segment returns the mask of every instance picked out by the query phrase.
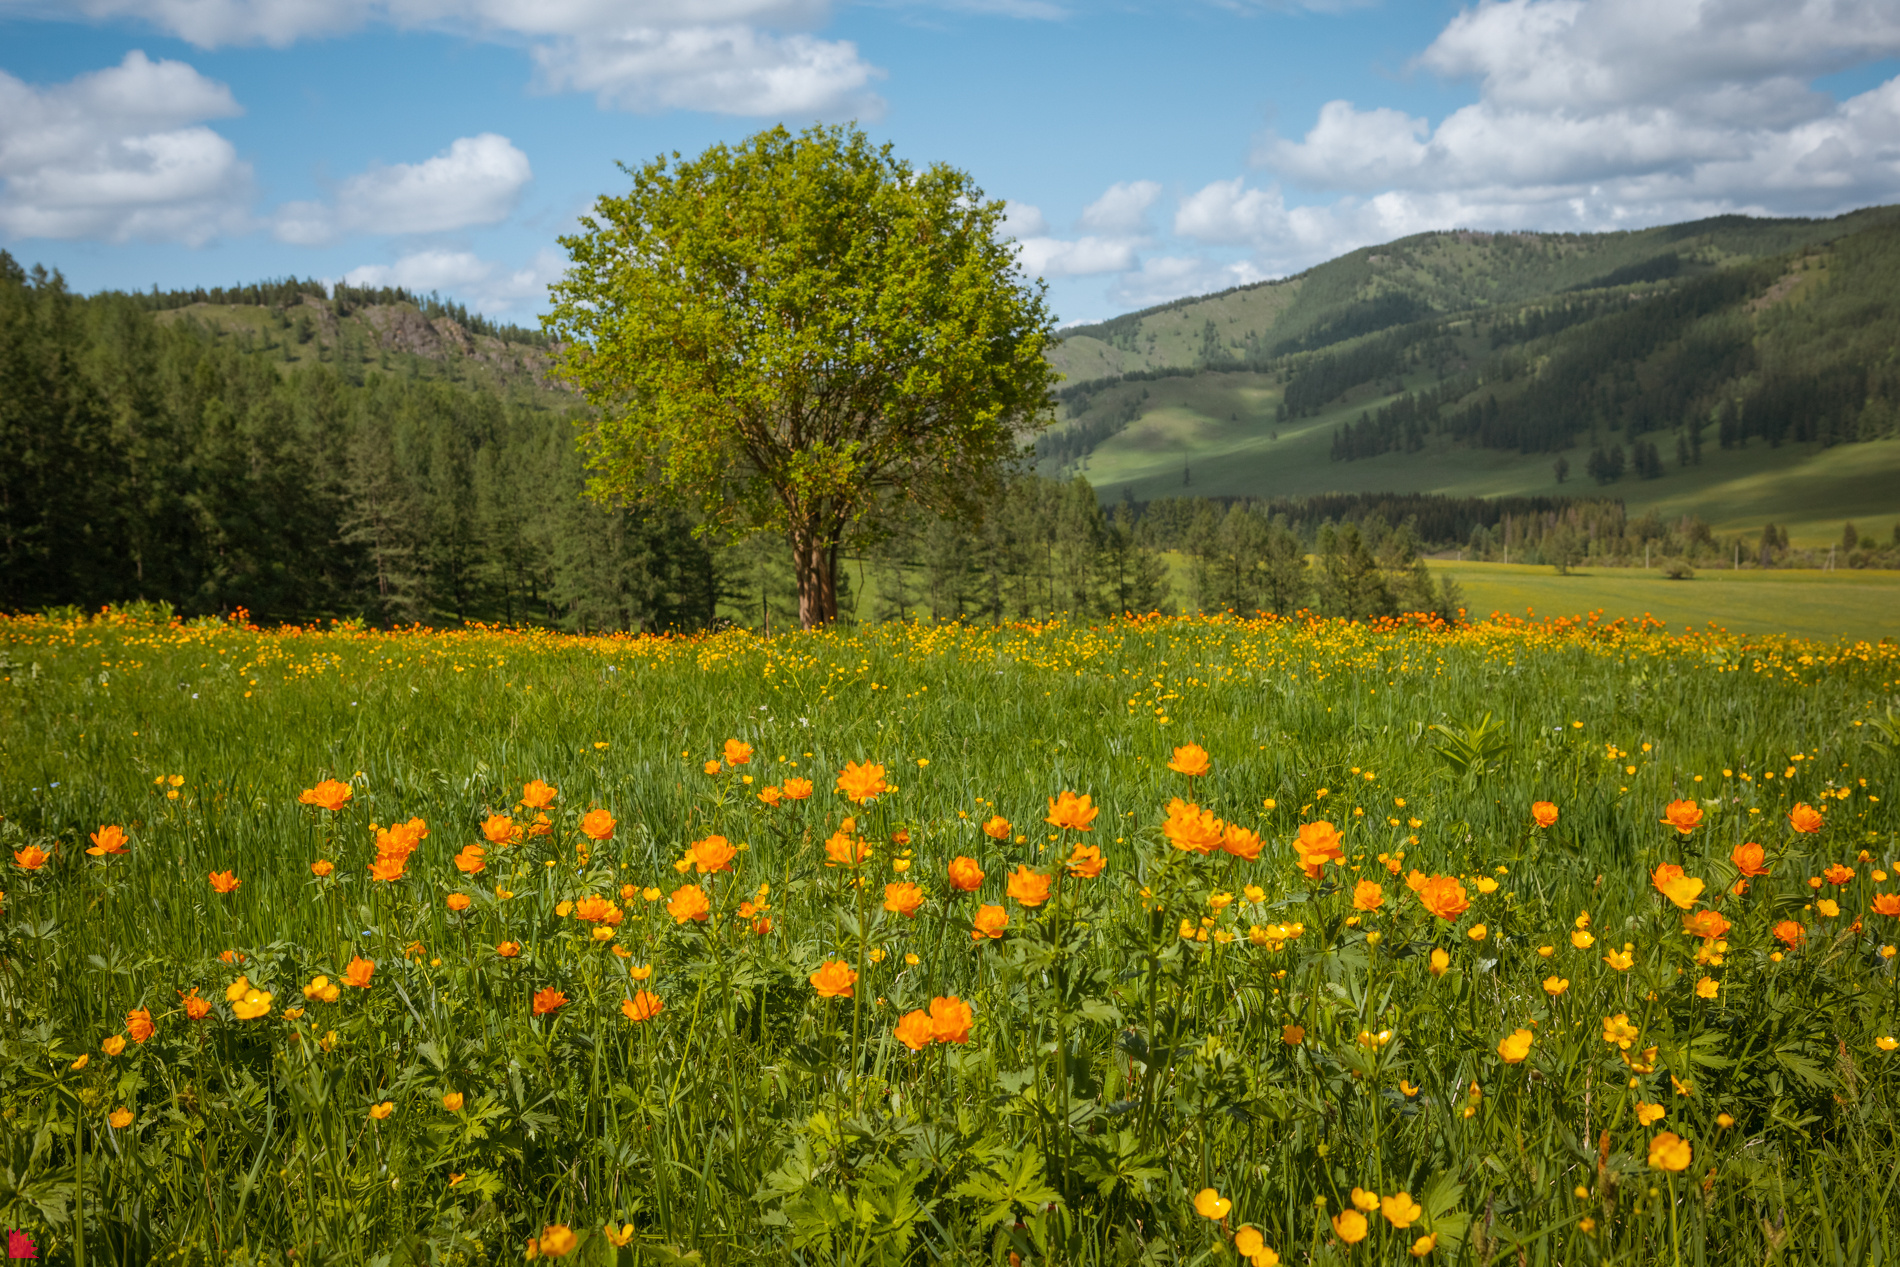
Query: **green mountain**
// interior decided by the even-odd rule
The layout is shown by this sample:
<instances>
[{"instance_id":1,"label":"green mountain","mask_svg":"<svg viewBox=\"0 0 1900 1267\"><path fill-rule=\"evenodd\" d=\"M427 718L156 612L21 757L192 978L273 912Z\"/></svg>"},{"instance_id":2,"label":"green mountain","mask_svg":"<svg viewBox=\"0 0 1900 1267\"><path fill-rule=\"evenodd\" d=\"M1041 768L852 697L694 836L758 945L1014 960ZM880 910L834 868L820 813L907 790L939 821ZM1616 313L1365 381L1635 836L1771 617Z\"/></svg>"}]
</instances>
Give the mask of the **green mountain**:
<instances>
[{"instance_id":1,"label":"green mountain","mask_svg":"<svg viewBox=\"0 0 1900 1267\"><path fill-rule=\"evenodd\" d=\"M1142 501L1183 494L1255 497L1370 491L1545 495L1608 492L1638 511L1699 515L1728 531L1780 520L1800 538L1833 538L1844 519L1900 512L1900 207L1875 207L1830 220L1763 220L1734 216L1618 234L1427 233L1351 253L1292 278L1180 301L1068 331L1050 359L1065 375L1057 426L1038 441L1038 469L1049 476L1084 474L1106 498Z\"/></svg>"}]
</instances>

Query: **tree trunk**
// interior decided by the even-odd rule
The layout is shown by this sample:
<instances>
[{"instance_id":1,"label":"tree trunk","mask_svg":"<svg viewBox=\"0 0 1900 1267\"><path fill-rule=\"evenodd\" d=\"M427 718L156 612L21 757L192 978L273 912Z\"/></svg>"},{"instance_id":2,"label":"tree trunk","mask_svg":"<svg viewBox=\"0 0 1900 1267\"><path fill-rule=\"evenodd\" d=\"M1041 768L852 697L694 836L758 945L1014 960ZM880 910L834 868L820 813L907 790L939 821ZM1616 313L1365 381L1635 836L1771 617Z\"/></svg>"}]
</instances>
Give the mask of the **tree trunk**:
<instances>
[{"instance_id":1,"label":"tree trunk","mask_svg":"<svg viewBox=\"0 0 1900 1267\"><path fill-rule=\"evenodd\" d=\"M791 534L798 594L801 627L808 629L829 626L837 620L836 566L839 544L834 535L810 529L794 528Z\"/></svg>"}]
</instances>

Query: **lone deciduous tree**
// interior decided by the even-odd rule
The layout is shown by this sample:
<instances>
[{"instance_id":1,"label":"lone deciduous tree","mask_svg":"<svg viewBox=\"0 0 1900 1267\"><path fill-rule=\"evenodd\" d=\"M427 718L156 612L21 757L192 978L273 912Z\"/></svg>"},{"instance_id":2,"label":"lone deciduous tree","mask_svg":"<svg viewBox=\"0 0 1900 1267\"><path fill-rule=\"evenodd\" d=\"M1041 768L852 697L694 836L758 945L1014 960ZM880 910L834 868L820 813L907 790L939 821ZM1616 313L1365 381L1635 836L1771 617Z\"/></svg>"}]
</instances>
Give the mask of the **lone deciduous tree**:
<instances>
[{"instance_id":1,"label":"lone deciduous tree","mask_svg":"<svg viewBox=\"0 0 1900 1267\"><path fill-rule=\"evenodd\" d=\"M664 499L696 503L709 530L784 532L792 546L802 624L825 625L837 617L837 562L846 543L874 537L884 516L901 513L969 514L1051 411L1054 376L1043 355L1055 332L1041 285L1018 274L1013 246L999 234L1005 204L987 200L966 174L939 163L917 171L853 127L814 127L795 137L781 127L683 161L677 153L633 170L631 193L599 198L581 233L561 239L572 263L553 291L546 329L566 344L559 367L596 408L583 436L592 472L588 492L603 501L635 503Z\"/></svg>"}]
</instances>

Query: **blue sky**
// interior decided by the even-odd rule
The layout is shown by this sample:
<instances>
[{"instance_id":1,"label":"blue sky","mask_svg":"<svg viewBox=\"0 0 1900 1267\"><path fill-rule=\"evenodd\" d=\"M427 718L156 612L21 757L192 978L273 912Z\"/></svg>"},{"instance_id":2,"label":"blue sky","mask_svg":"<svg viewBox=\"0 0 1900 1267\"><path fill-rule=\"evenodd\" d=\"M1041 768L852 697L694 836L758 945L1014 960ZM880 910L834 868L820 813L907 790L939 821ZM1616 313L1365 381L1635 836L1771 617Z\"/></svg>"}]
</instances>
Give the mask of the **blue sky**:
<instances>
[{"instance_id":1,"label":"blue sky","mask_svg":"<svg viewBox=\"0 0 1900 1267\"><path fill-rule=\"evenodd\" d=\"M1900 198L1900 5L1890 0L1331 0L1127 0L883 0L0 0L0 244L24 262L59 267L79 290L228 283L291 274L433 288L505 320L531 321L563 260L556 239L595 196L624 187L614 164L739 139L767 124L857 119L913 162L950 161L1008 203L1025 270L1047 279L1058 316L1072 322L1298 270L1357 246L1438 227L1604 231L1724 213L1823 215Z\"/></svg>"}]
</instances>

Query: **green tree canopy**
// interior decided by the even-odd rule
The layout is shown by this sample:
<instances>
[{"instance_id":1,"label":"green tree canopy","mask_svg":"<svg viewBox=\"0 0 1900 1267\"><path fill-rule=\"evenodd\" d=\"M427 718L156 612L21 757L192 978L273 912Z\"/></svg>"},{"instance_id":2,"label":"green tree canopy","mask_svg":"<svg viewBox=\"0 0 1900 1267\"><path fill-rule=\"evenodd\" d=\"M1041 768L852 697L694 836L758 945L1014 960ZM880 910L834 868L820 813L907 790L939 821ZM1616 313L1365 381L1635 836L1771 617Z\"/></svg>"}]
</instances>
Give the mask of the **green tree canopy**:
<instances>
[{"instance_id":1,"label":"green tree canopy","mask_svg":"<svg viewBox=\"0 0 1900 1267\"><path fill-rule=\"evenodd\" d=\"M554 288L547 330L566 344L561 368L596 408L584 436L596 499L629 503L676 499L696 503L709 525L737 532L780 530L791 542L802 622L808 627L835 620L840 548L874 536L893 513L969 514L1051 411L1054 375L1043 354L1054 333L1041 283L1023 280L999 228L1005 206L986 199L966 174L939 163L917 171L853 127L814 127L795 137L781 127L683 161L677 153L633 170L631 193L600 198L582 233L562 239L572 264Z\"/></svg>"}]
</instances>

